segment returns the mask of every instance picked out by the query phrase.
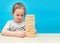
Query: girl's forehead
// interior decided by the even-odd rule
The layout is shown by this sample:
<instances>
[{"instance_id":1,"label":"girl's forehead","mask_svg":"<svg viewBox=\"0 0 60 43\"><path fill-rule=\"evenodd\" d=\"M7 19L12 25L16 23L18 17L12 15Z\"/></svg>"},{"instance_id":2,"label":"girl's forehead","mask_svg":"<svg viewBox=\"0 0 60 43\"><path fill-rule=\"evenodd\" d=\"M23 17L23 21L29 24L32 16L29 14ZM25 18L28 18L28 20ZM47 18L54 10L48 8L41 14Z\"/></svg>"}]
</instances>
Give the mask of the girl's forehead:
<instances>
[{"instance_id":1,"label":"girl's forehead","mask_svg":"<svg viewBox=\"0 0 60 43\"><path fill-rule=\"evenodd\" d=\"M22 8L14 10L18 12L20 12L18 11L24 12L24 9Z\"/></svg>"},{"instance_id":2,"label":"girl's forehead","mask_svg":"<svg viewBox=\"0 0 60 43\"><path fill-rule=\"evenodd\" d=\"M14 11L18 13L19 12L24 13L24 9L17 9Z\"/></svg>"},{"instance_id":3,"label":"girl's forehead","mask_svg":"<svg viewBox=\"0 0 60 43\"><path fill-rule=\"evenodd\" d=\"M17 14L24 14L24 9L16 9L14 13Z\"/></svg>"}]
</instances>

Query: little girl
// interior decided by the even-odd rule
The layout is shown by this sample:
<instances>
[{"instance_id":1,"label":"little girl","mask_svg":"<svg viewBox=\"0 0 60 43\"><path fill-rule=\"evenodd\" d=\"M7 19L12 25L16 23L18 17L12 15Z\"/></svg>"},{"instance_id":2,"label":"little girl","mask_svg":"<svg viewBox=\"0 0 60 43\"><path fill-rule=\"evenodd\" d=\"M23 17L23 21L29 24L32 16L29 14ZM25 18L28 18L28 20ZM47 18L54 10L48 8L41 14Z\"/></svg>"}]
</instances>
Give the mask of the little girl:
<instances>
[{"instance_id":1,"label":"little girl","mask_svg":"<svg viewBox=\"0 0 60 43\"><path fill-rule=\"evenodd\" d=\"M12 13L14 17L14 20L11 20L7 22L2 31L2 35L7 36L13 36L20 37L24 37L25 35L25 26L24 17L26 13L25 7L22 3L18 2L13 6L12 11Z\"/></svg>"}]
</instances>

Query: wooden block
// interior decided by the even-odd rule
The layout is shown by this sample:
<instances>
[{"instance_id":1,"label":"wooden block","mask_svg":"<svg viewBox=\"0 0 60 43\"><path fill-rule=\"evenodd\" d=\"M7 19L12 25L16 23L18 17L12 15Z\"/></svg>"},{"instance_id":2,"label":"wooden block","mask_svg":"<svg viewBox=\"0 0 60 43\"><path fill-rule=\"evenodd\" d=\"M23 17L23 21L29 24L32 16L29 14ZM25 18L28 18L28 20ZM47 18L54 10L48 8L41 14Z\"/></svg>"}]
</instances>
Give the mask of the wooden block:
<instances>
[{"instance_id":1,"label":"wooden block","mask_svg":"<svg viewBox=\"0 0 60 43\"><path fill-rule=\"evenodd\" d=\"M33 15L26 15L26 18L35 18L35 16Z\"/></svg>"},{"instance_id":2,"label":"wooden block","mask_svg":"<svg viewBox=\"0 0 60 43\"><path fill-rule=\"evenodd\" d=\"M35 24L35 21L28 21L30 20L26 21L26 23L30 23L28 24L33 23Z\"/></svg>"},{"instance_id":3,"label":"wooden block","mask_svg":"<svg viewBox=\"0 0 60 43\"><path fill-rule=\"evenodd\" d=\"M35 24L35 16L33 15L26 15L26 23L25 21L26 25L25 23L26 28L25 26L26 30L26 35L27 37L31 37L36 36L35 31L36 33Z\"/></svg>"}]
</instances>

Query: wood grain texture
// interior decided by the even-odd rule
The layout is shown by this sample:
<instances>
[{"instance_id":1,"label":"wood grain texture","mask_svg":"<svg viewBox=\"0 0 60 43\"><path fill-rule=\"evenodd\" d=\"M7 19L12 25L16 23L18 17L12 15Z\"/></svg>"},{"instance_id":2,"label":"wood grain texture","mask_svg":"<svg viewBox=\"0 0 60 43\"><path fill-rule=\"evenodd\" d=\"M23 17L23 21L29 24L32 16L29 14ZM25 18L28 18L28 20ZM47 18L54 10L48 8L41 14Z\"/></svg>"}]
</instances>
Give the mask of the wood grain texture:
<instances>
[{"instance_id":1,"label":"wood grain texture","mask_svg":"<svg viewBox=\"0 0 60 43\"><path fill-rule=\"evenodd\" d=\"M35 26L35 16L33 15L26 15L26 23L25 21L26 25L25 24L26 28L26 36L28 37L32 37L36 36L35 31L36 33Z\"/></svg>"}]
</instances>

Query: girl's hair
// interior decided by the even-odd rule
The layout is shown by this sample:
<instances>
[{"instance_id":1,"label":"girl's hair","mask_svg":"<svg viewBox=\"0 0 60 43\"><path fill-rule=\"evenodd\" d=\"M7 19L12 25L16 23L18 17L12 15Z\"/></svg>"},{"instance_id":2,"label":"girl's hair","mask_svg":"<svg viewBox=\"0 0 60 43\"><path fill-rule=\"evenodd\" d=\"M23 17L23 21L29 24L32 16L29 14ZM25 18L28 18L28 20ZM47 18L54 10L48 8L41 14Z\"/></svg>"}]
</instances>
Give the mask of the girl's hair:
<instances>
[{"instance_id":1,"label":"girl's hair","mask_svg":"<svg viewBox=\"0 0 60 43\"><path fill-rule=\"evenodd\" d=\"M18 2L15 4L14 5L12 9L12 14L14 14L15 10L20 8L23 7L24 11L24 16L26 13L26 9L24 5L22 3Z\"/></svg>"}]
</instances>

